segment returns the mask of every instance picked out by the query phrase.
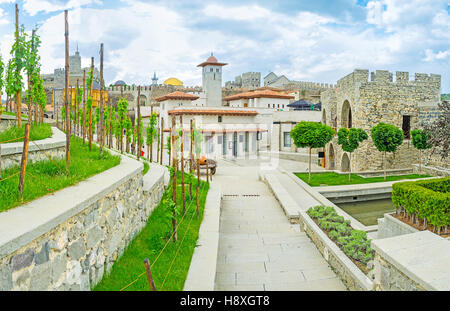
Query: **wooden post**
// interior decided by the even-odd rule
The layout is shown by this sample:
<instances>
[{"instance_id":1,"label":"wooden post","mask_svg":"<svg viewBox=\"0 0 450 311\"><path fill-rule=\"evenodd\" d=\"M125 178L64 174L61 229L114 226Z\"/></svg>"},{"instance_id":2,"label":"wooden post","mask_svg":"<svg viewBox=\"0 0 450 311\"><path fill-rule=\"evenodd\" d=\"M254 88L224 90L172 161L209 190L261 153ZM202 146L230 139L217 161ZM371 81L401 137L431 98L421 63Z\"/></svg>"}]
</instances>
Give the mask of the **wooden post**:
<instances>
[{"instance_id":1,"label":"wooden post","mask_svg":"<svg viewBox=\"0 0 450 311\"><path fill-rule=\"evenodd\" d=\"M199 194L200 176L200 159L197 159L196 163L197 165L197 179L196 196L196 205L197 219L199 216Z\"/></svg>"},{"instance_id":2,"label":"wooden post","mask_svg":"<svg viewBox=\"0 0 450 311\"><path fill-rule=\"evenodd\" d=\"M89 145L89 149L91 152L92 144L92 117L93 99L92 93L93 87L93 81L94 63L94 57L91 57L91 66L92 78L91 83L89 87L89 94L91 98L92 102L89 111L89 133L88 137Z\"/></svg>"},{"instance_id":3,"label":"wooden post","mask_svg":"<svg viewBox=\"0 0 450 311\"><path fill-rule=\"evenodd\" d=\"M18 188L21 198L23 199L24 180L26 171L26 167L28 154L29 141L30 129L30 123L25 124L25 134L23 148L21 163L20 171L20 175Z\"/></svg>"},{"instance_id":4,"label":"wooden post","mask_svg":"<svg viewBox=\"0 0 450 311\"><path fill-rule=\"evenodd\" d=\"M147 275L148 282L151 290L153 291L157 291L155 286L151 272L150 266L149 263L149 259L145 259L144 262Z\"/></svg>"},{"instance_id":5,"label":"wooden post","mask_svg":"<svg viewBox=\"0 0 450 311\"><path fill-rule=\"evenodd\" d=\"M86 71L84 68L83 73L83 103L82 122L82 130L83 144L85 144L86 128L85 129L86 119Z\"/></svg>"},{"instance_id":6,"label":"wooden post","mask_svg":"<svg viewBox=\"0 0 450 311\"><path fill-rule=\"evenodd\" d=\"M147 154L147 158L152 162L153 156L152 157L153 153L152 151L153 149L153 133L151 133L150 140L150 146L151 147L147 148L150 149L150 153L149 154L149 150L148 150ZM150 119L152 118L153 114L153 106L151 106L151 110Z\"/></svg>"},{"instance_id":7,"label":"wooden post","mask_svg":"<svg viewBox=\"0 0 450 311\"><path fill-rule=\"evenodd\" d=\"M0 181L2 179L1 170L1 162L2 160L1 159L2 155L1 144L0 145Z\"/></svg>"},{"instance_id":8,"label":"wooden post","mask_svg":"<svg viewBox=\"0 0 450 311\"><path fill-rule=\"evenodd\" d=\"M161 132L159 142L160 140L160 148L161 146L160 155L160 163L162 166L163 156L163 152L164 140L163 142L164 136L164 120L161 116L161 125L160 123L161 128Z\"/></svg>"},{"instance_id":9,"label":"wooden post","mask_svg":"<svg viewBox=\"0 0 450 311\"><path fill-rule=\"evenodd\" d=\"M137 119L138 117L137 124L137 148L138 146L137 157L138 161L140 160L141 154L140 129L140 86L138 86L138 90L137 107Z\"/></svg>"},{"instance_id":10,"label":"wooden post","mask_svg":"<svg viewBox=\"0 0 450 311\"><path fill-rule=\"evenodd\" d=\"M79 79L77 79L77 81L75 93L75 103L74 114L75 112L74 119L74 131L75 135L79 135L79 124L78 120L79 108L78 96L79 86Z\"/></svg>"},{"instance_id":11,"label":"wooden post","mask_svg":"<svg viewBox=\"0 0 450 311\"><path fill-rule=\"evenodd\" d=\"M70 139L71 135L70 130L70 110L68 98L69 74L69 39L68 16L68 10L64 10L65 22L65 96L66 118L66 170L69 171L70 165Z\"/></svg>"},{"instance_id":12,"label":"wooden post","mask_svg":"<svg viewBox=\"0 0 450 311\"><path fill-rule=\"evenodd\" d=\"M209 170L208 163L208 159L206 159L206 180L209 184Z\"/></svg>"},{"instance_id":13,"label":"wooden post","mask_svg":"<svg viewBox=\"0 0 450 311\"><path fill-rule=\"evenodd\" d=\"M183 122L182 115L180 115L181 135L180 140L181 138L181 180L182 188L181 190L182 194L183 214L183 216L186 212L185 205L185 191L184 172L184 135Z\"/></svg>"},{"instance_id":14,"label":"wooden post","mask_svg":"<svg viewBox=\"0 0 450 311\"><path fill-rule=\"evenodd\" d=\"M17 119L17 123L18 127L21 127L21 90L18 90L16 93L16 106L17 112L16 110ZM15 11L16 31L15 36L16 38L16 44L18 44L19 40L19 12L18 5L16 2L15 7ZM17 75L20 75L20 72L16 72Z\"/></svg>"},{"instance_id":15,"label":"wooden post","mask_svg":"<svg viewBox=\"0 0 450 311\"><path fill-rule=\"evenodd\" d=\"M177 224L176 219L177 194L177 172L176 153L174 152L172 153L173 157L172 161L173 165L172 187L172 199L175 204L175 206L173 210L173 216L172 221L174 236L174 243L177 239L177 232L176 228ZM172 117L171 138L171 149L173 149L175 145L175 131L176 133L175 124L175 119L176 118Z\"/></svg>"},{"instance_id":16,"label":"wooden post","mask_svg":"<svg viewBox=\"0 0 450 311\"><path fill-rule=\"evenodd\" d=\"M192 174L194 170L194 166L193 151L193 119L191 119L190 122L190 173Z\"/></svg>"},{"instance_id":17,"label":"wooden post","mask_svg":"<svg viewBox=\"0 0 450 311\"><path fill-rule=\"evenodd\" d=\"M31 97L32 83L31 79L32 73L32 68L28 76L28 86L29 94L28 113L28 121L31 125L32 120L31 115L32 98ZM32 46L31 48L33 52L35 48L34 45L35 29L33 29L32 32ZM38 105L36 101L35 105L34 114L34 122L38 123L37 122L37 107Z\"/></svg>"},{"instance_id":18,"label":"wooden post","mask_svg":"<svg viewBox=\"0 0 450 311\"><path fill-rule=\"evenodd\" d=\"M104 105L104 94L103 67L103 43L101 43L100 48L100 118L99 122L100 140L100 156L103 156L104 134L104 122L103 117L104 111L103 113Z\"/></svg>"}]
</instances>

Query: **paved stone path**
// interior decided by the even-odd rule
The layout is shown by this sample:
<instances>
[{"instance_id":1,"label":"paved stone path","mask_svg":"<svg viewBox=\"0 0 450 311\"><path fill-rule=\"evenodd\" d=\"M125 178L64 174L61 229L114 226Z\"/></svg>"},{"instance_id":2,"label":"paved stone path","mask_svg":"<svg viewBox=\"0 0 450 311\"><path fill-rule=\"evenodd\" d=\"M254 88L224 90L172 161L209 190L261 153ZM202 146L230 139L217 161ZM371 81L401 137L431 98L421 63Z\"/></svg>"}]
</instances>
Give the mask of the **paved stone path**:
<instances>
[{"instance_id":1,"label":"paved stone path","mask_svg":"<svg viewBox=\"0 0 450 311\"><path fill-rule=\"evenodd\" d=\"M221 211L219 244L215 290L345 290L346 288L333 272L309 238L299 230L299 226L290 224L278 203L266 185L258 179L258 167L255 162L227 161L220 161L213 181L221 184L223 198Z\"/></svg>"}]
</instances>

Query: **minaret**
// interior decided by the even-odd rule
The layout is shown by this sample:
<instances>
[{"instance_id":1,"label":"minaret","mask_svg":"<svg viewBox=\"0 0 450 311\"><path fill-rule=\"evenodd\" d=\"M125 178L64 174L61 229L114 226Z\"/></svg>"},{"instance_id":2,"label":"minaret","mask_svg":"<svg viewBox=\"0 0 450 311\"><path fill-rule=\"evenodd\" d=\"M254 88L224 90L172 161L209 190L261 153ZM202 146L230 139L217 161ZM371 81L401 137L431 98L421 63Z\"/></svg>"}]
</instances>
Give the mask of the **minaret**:
<instances>
[{"instance_id":1,"label":"minaret","mask_svg":"<svg viewBox=\"0 0 450 311\"><path fill-rule=\"evenodd\" d=\"M222 66L228 65L225 63L219 63L211 52L211 56L204 62L198 65L197 67L202 67L202 83L203 91L206 95L206 106L218 107L222 106Z\"/></svg>"},{"instance_id":2,"label":"minaret","mask_svg":"<svg viewBox=\"0 0 450 311\"><path fill-rule=\"evenodd\" d=\"M154 75L152 79L152 85L157 85L157 82L158 78L156 76L156 72L154 72Z\"/></svg>"}]
</instances>

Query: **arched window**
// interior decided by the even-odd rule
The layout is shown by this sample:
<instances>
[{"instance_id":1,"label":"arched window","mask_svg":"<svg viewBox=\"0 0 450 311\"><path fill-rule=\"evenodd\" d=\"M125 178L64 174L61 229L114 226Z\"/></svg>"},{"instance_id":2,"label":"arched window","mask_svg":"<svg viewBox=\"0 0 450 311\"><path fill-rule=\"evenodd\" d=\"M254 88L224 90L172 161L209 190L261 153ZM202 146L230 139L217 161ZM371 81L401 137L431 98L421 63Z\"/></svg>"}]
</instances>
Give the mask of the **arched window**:
<instances>
[{"instance_id":1,"label":"arched window","mask_svg":"<svg viewBox=\"0 0 450 311\"><path fill-rule=\"evenodd\" d=\"M350 103L347 101L349 100L345 100L342 107L341 118L341 127L350 128L352 127L352 113Z\"/></svg>"}]
</instances>

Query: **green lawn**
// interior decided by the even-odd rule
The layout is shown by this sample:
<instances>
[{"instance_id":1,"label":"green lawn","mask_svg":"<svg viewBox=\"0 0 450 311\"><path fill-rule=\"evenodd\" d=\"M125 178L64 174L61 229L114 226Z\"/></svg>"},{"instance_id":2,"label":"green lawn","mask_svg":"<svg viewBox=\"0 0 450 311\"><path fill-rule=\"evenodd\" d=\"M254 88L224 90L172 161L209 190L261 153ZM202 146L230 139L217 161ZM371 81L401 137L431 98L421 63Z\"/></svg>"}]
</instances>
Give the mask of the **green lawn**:
<instances>
[{"instance_id":1,"label":"green lawn","mask_svg":"<svg viewBox=\"0 0 450 311\"><path fill-rule=\"evenodd\" d=\"M30 131L30 140L32 141L39 140L51 137L52 133L51 126L45 123L39 124L36 123L31 126ZM25 123L20 128L16 126L12 127L0 132L0 143L22 137L25 135ZM10 142L20 142L24 140L23 138L16 140Z\"/></svg>"},{"instance_id":2,"label":"green lawn","mask_svg":"<svg viewBox=\"0 0 450 311\"><path fill-rule=\"evenodd\" d=\"M356 174L351 174L351 181L349 182L348 178L348 174L340 174L333 172L326 172L322 173L311 173L311 186L328 186L341 185L360 184L369 183L384 182L384 177L369 177L365 178L361 177ZM406 179L415 179L420 178L431 177L430 175L408 174L410 175L392 176L387 176L386 181L394 181ZM308 183L308 173L293 173L305 182Z\"/></svg>"},{"instance_id":3,"label":"green lawn","mask_svg":"<svg viewBox=\"0 0 450 311\"><path fill-rule=\"evenodd\" d=\"M178 210L177 216L178 230L178 238L176 242L171 241L167 242L172 233L171 214L168 208L163 202L166 197L171 197L171 189L166 190L160 203L151 214L146 225L140 233L134 238L121 257L117 260L109 274L105 276L93 290L100 291L118 291L122 289L132 291L146 291L150 290L145 271L144 259L148 258L150 262L152 274L157 291L173 290L181 291L184 285L198 237L198 232L202 221L205 201L209 186L206 182L201 181L199 200L200 218L196 218L196 210L195 181L193 185L193 198L189 201L189 188L186 184L186 217L181 221L181 189L180 185L177 192ZM167 243L167 246L158 258L158 255ZM129 284L138 279L135 283L124 289ZM170 273L166 276L172 264ZM162 288L165 277L166 280Z\"/></svg>"},{"instance_id":4,"label":"green lawn","mask_svg":"<svg viewBox=\"0 0 450 311\"><path fill-rule=\"evenodd\" d=\"M81 140L72 136L71 143L71 163L69 173L65 175L65 158L58 160L41 161L27 165L24 189L23 204L71 185L73 185L94 175L120 164L120 156L113 156L108 152L104 151L102 159L99 155L99 149L96 145L92 144L92 150L90 152L87 144L83 145ZM7 179L6 178L19 172L20 168L17 166L2 170L2 178L5 180L0 180L0 212L4 211L22 204L18 190L18 186L19 174Z\"/></svg>"}]
</instances>

